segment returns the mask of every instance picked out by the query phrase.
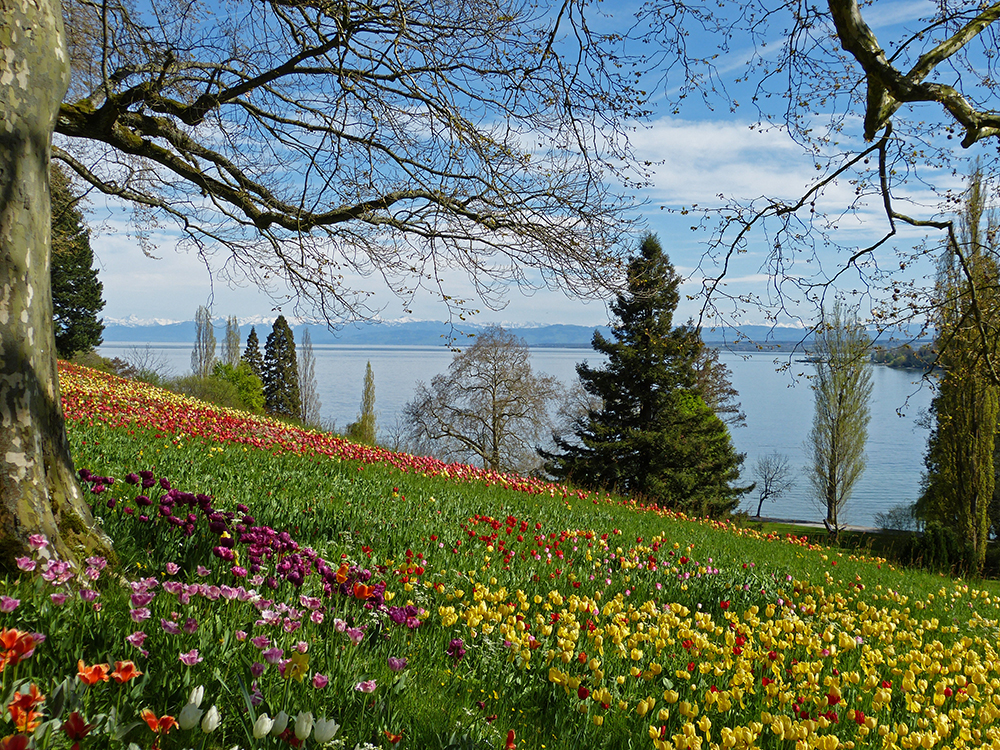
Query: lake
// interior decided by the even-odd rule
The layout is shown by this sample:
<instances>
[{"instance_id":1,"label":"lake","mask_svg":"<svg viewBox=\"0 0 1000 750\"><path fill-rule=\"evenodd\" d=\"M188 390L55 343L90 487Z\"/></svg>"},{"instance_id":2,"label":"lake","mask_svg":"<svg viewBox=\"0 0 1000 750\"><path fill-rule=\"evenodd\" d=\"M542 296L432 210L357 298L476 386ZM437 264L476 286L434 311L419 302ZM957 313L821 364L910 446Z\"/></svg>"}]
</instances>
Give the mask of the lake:
<instances>
[{"instance_id":1,"label":"lake","mask_svg":"<svg viewBox=\"0 0 1000 750\"><path fill-rule=\"evenodd\" d=\"M747 425L731 431L736 448L747 455L743 470L747 476L757 457L775 451L787 455L795 476L795 486L785 496L765 504L761 514L782 518L820 521L825 513L813 498L806 472L809 459L805 444L813 419L813 395L808 378L814 367L784 355L721 352L720 360L731 369L733 386L738 390ZM917 417L928 409L933 393L931 386L921 383L919 373L876 366L873 373L872 417L867 448L868 466L841 516L848 524L873 525L875 515L896 505L913 503L918 495L928 431L917 424ZM341 431L359 415L366 362L372 362L380 430L385 435L397 421L406 402L412 398L416 384L446 370L454 354L444 347L424 347L315 345L316 373L324 423L333 423ZM603 359L589 348L536 348L532 350L532 368L568 383L575 379L575 364L586 359L596 365ZM150 349L174 375L190 372L191 344L153 344ZM115 344L100 347L102 356L125 357L134 347L146 344ZM753 492L745 498L743 508L753 512L758 505Z\"/></svg>"}]
</instances>

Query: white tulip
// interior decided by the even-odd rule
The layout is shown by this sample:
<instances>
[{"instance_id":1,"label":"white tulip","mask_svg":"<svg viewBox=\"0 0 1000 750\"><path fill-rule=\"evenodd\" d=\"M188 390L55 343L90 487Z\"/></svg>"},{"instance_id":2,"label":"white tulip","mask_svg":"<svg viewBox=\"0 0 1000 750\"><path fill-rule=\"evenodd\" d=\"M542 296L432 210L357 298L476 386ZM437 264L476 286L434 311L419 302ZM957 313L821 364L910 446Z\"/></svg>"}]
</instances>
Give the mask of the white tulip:
<instances>
[{"instance_id":1,"label":"white tulip","mask_svg":"<svg viewBox=\"0 0 1000 750\"><path fill-rule=\"evenodd\" d=\"M333 719L328 719L320 718L315 721L313 736L317 743L323 744L332 740L338 732L340 725Z\"/></svg>"},{"instance_id":2,"label":"white tulip","mask_svg":"<svg viewBox=\"0 0 1000 750\"><path fill-rule=\"evenodd\" d=\"M192 689L188 703L192 704L196 707L200 707L203 698L204 690L204 686L199 686Z\"/></svg>"},{"instance_id":3,"label":"white tulip","mask_svg":"<svg viewBox=\"0 0 1000 750\"><path fill-rule=\"evenodd\" d=\"M289 717L287 713L283 710L275 716L270 733L274 736L278 736L284 732L288 725Z\"/></svg>"},{"instance_id":4,"label":"white tulip","mask_svg":"<svg viewBox=\"0 0 1000 750\"><path fill-rule=\"evenodd\" d=\"M220 715L217 708L214 704L207 712L202 720L201 725L202 731L205 733L211 733L220 725Z\"/></svg>"},{"instance_id":5,"label":"white tulip","mask_svg":"<svg viewBox=\"0 0 1000 750\"><path fill-rule=\"evenodd\" d=\"M312 732L314 721L312 712L300 712L297 717L294 730L296 738L302 741L306 740Z\"/></svg>"},{"instance_id":6,"label":"white tulip","mask_svg":"<svg viewBox=\"0 0 1000 750\"><path fill-rule=\"evenodd\" d=\"M195 703L188 703L182 709L178 717L178 724L181 730L189 730L196 726L200 720L203 712Z\"/></svg>"},{"instance_id":7,"label":"white tulip","mask_svg":"<svg viewBox=\"0 0 1000 750\"><path fill-rule=\"evenodd\" d=\"M267 714L261 714L257 719L254 725L253 732L255 738L258 739L262 738L270 732L273 726L274 722Z\"/></svg>"}]
</instances>

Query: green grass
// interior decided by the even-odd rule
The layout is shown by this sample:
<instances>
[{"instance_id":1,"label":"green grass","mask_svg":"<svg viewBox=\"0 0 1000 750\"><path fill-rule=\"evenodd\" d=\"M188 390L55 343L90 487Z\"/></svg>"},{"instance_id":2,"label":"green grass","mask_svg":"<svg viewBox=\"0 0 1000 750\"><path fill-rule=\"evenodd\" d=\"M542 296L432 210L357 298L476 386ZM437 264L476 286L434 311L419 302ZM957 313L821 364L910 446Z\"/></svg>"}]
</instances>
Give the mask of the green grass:
<instances>
[{"instance_id":1,"label":"green grass","mask_svg":"<svg viewBox=\"0 0 1000 750\"><path fill-rule=\"evenodd\" d=\"M1000 661L993 650L1000 616L999 586L993 581L965 582L899 566L886 559L890 537L845 533L837 549L805 541L802 527L771 525L747 528L674 517L610 498L551 487L541 494L508 489L493 481L462 480L283 449L262 450L222 439L193 438L130 426L111 428L97 419L73 421L69 432L77 466L119 480L93 499L96 513L115 543L117 566L97 582L99 612L75 593L61 608L48 601L51 585L28 573L5 581L0 592L22 601L0 624L47 635L32 658L2 672L4 695L33 682L49 697L39 747L69 748L62 722L75 709L96 726L82 746L149 747L155 739L138 712L179 715L193 686L204 685L205 707L218 705L223 721L212 735L193 728L159 737L161 747L286 747L287 739L252 737L259 713L336 717L343 745L412 748L506 748L510 731L516 748L658 748L686 746L693 731L706 748L728 743L723 729L753 733L755 748L794 748L796 731L817 746L865 747L880 733L894 735L899 747L924 733L947 745L967 730L973 748L992 742L995 704L1000 698ZM161 594L163 581L235 586L241 583L211 551L221 540L199 521L191 536L174 533L164 523L137 523L136 489L120 480L146 468L182 491L207 494L218 512L247 505L257 525L285 531L335 569L365 569L386 586L387 607L411 604L421 612L416 630L392 623L385 609L367 607L352 591L326 596L315 571L298 588L286 582L255 587L271 604L259 607L232 599ZM248 640L263 634L289 658L297 641L309 645L301 682L271 665L256 679L252 667L264 657ZM78 658L89 664L134 658L144 675L131 683L83 686L75 673ZM120 583L150 577L160 581L149 619L133 623L131 591ZM300 616L303 595L322 598L322 623ZM147 636L144 656L123 638L141 627ZM182 624L197 621L196 631L164 632L160 620ZM910 670L927 683L904 694L900 689ZM177 657L196 647L203 661L187 667ZM933 719L955 704L948 732ZM460 660L447 653L456 638L467 652ZM833 710L839 719L823 727L816 716ZM405 670L391 671L388 657L408 660ZM268 578L288 552L265 563ZM354 689L368 679L378 686L371 694ZM364 629L355 646L347 628ZM237 546L240 565L247 565L245 546ZM971 699L965 681L980 685ZM276 626L260 622L280 613ZM317 673L330 681L315 688Z\"/></svg>"}]
</instances>

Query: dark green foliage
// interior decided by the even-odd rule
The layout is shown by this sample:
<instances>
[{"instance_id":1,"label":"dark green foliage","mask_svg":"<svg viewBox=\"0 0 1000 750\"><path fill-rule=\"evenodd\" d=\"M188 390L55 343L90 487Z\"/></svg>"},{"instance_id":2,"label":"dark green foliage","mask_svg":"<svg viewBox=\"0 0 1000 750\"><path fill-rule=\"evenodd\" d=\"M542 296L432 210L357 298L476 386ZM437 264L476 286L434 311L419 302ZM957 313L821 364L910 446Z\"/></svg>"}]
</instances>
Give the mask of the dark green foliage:
<instances>
[{"instance_id":1,"label":"dark green foliage","mask_svg":"<svg viewBox=\"0 0 1000 750\"><path fill-rule=\"evenodd\" d=\"M967 549L967 545L952 528L935 521L927 523L922 533L913 537L910 555L912 562L930 570L949 571L957 566L961 569L974 557L974 550Z\"/></svg>"},{"instance_id":2,"label":"dark green foliage","mask_svg":"<svg viewBox=\"0 0 1000 750\"><path fill-rule=\"evenodd\" d=\"M301 411L298 368L293 334L284 317L279 314L266 341L263 359L263 374L262 378L266 411L272 414L289 417L299 418Z\"/></svg>"},{"instance_id":3,"label":"dark green foliage","mask_svg":"<svg viewBox=\"0 0 1000 750\"><path fill-rule=\"evenodd\" d=\"M678 288L681 282L654 235L645 236L639 252L628 264L628 292L617 297L611 308L618 321L613 327L611 341L595 331L592 347L609 359L605 368L595 369L584 363L576 367L584 389L603 405L574 420L574 437L556 436L555 441L561 453L542 452L548 472L583 486L613 489L630 496L699 515L722 516L734 508L747 488L736 487L743 456L734 451L727 427L706 403L700 390L696 370L703 345L698 331L690 326L673 326L672 317L679 301Z\"/></svg>"},{"instance_id":4,"label":"dark green foliage","mask_svg":"<svg viewBox=\"0 0 1000 750\"><path fill-rule=\"evenodd\" d=\"M936 360L937 354L933 346L925 343L914 350L911 345L907 344L891 349L878 349L873 356L873 362L895 368L929 370Z\"/></svg>"},{"instance_id":5,"label":"dark green foliage","mask_svg":"<svg viewBox=\"0 0 1000 750\"><path fill-rule=\"evenodd\" d=\"M225 381L233 385L238 393L244 409L256 413L263 413L265 404L263 390L263 385L260 379L252 370L247 362L240 360L236 366L223 362L216 362L212 374L214 378Z\"/></svg>"},{"instance_id":6,"label":"dark green foliage","mask_svg":"<svg viewBox=\"0 0 1000 750\"><path fill-rule=\"evenodd\" d=\"M252 327L247 339L246 345L242 359L245 361L257 377L263 381L264 366L263 359L259 346L259 340L254 327Z\"/></svg>"},{"instance_id":7,"label":"dark green foliage","mask_svg":"<svg viewBox=\"0 0 1000 750\"><path fill-rule=\"evenodd\" d=\"M228 381L211 375L207 376L201 376L192 374L171 380L166 386L171 390L207 402L234 409L244 409L244 404L239 391L235 385Z\"/></svg>"},{"instance_id":8,"label":"dark green foliage","mask_svg":"<svg viewBox=\"0 0 1000 750\"><path fill-rule=\"evenodd\" d=\"M73 195L66 175L54 164L51 171L52 216L52 240L51 277L56 349L59 356L65 359L71 358L75 352L88 351L101 345L104 326L97 316L105 305L102 295L103 286L97 277L97 271L93 266L94 258L89 239L89 231L77 206L79 198Z\"/></svg>"}]
</instances>

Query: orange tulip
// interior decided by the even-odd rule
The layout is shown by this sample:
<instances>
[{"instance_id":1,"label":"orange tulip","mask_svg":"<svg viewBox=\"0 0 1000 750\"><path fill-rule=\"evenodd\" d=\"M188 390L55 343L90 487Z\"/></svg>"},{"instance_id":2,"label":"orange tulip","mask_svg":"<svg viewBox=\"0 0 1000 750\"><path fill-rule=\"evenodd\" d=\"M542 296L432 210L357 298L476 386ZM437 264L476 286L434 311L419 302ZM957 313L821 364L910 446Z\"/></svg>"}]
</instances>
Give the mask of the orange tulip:
<instances>
[{"instance_id":1,"label":"orange tulip","mask_svg":"<svg viewBox=\"0 0 1000 750\"><path fill-rule=\"evenodd\" d=\"M41 712L33 710L44 701L46 696L40 694L36 685L32 684L28 693L15 693L14 698L8 706L8 710L18 732L32 733L41 722Z\"/></svg>"},{"instance_id":2,"label":"orange tulip","mask_svg":"<svg viewBox=\"0 0 1000 750\"><path fill-rule=\"evenodd\" d=\"M516 750L515 731L512 729L508 731L506 743L505 750Z\"/></svg>"},{"instance_id":3,"label":"orange tulip","mask_svg":"<svg viewBox=\"0 0 1000 750\"><path fill-rule=\"evenodd\" d=\"M347 576L349 569L348 563L342 563L338 570L336 574L336 578L339 583L343 583L347 580Z\"/></svg>"},{"instance_id":4,"label":"orange tulip","mask_svg":"<svg viewBox=\"0 0 1000 750\"><path fill-rule=\"evenodd\" d=\"M355 597L360 600L365 600L372 596L373 588L361 583L355 583L353 591Z\"/></svg>"},{"instance_id":5,"label":"orange tulip","mask_svg":"<svg viewBox=\"0 0 1000 750\"><path fill-rule=\"evenodd\" d=\"M144 674L137 669L135 664L130 660L125 661L116 661L115 671L111 673L111 677L118 683L124 683Z\"/></svg>"},{"instance_id":6,"label":"orange tulip","mask_svg":"<svg viewBox=\"0 0 1000 750\"><path fill-rule=\"evenodd\" d=\"M157 734L167 734L177 723L174 717L167 715L162 716L158 718L152 710L147 708L141 712L141 716L153 732Z\"/></svg>"},{"instance_id":7,"label":"orange tulip","mask_svg":"<svg viewBox=\"0 0 1000 750\"><path fill-rule=\"evenodd\" d=\"M384 730L384 734L385 734L390 743L394 745L399 743L402 738L402 734L391 734L388 730Z\"/></svg>"},{"instance_id":8,"label":"orange tulip","mask_svg":"<svg viewBox=\"0 0 1000 750\"><path fill-rule=\"evenodd\" d=\"M34 639L32 634L14 629L2 628L0 632L0 647L3 651L0 655L0 672L7 666L12 666L29 657L33 654L35 647Z\"/></svg>"},{"instance_id":9,"label":"orange tulip","mask_svg":"<svg viewBox=\"0 0 1000 750\"><path fill-rule=\"evenodd\" d=\"M109 678L109 666L107 663L101 664L97 664L87 667L82 659L78 661L78 675L81 681L87 685L92 685L100 681L108 682Z\"/></svg>"}]
</instances>

